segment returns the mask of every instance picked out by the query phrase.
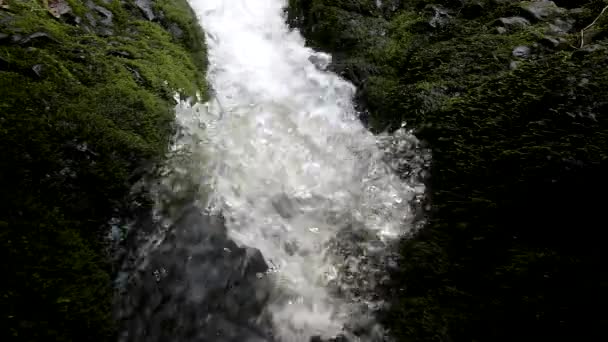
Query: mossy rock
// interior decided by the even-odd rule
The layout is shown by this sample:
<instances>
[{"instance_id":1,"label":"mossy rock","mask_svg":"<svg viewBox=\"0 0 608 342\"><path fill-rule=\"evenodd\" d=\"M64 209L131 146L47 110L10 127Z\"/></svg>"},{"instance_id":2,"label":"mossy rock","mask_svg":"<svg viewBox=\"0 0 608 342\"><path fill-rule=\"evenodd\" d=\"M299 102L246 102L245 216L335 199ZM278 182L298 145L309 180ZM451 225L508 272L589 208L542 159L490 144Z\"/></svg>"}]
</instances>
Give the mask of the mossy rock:
<instances>
[{"instance_id":1,"label":"mossy rock","mask_svg":"<svg viewBox=\"0 0 608 342\"><path fill-rule=\"evenodd\" d=\"M203 36L194 14L185 1L150 1L155 18L152 22L134 1L24 0L7 0L0 13L0 79L0 166L2 241L4 264L2 272L7 279L1 299L4 340L102 341L114 339L110 304L112 295L109 262L104 247L105 223L127 198L131 185L164 156L173 133L175 93L184 98L206 97L205 73L206 57Z\"/></svg>"},{"instance_id":2,"label":"mossy rock","mask_svg":"<svg viewBox=\"0 0 608 342\"><path fill-rule=\"evenodd\" d=\"M607 291L608 272L599 271L605 258L600 241L603 206L590 198L601 198L607 190L608 136L608 75L606 13L587 31L584 46L580 49L580 31L594 21L608 2L596 0L570 2L568 9L552 7L550 15L532 18L515 30L500 30L496 21L524 14L522 1L460 1L400 0L390 15L343 7L314 16L314 5L295 8L309 45L333 53L334 69L358 86L356 101L367 112L370 129L377 132L394 130L404 123L432 147L433 159L429 183L431 208L426 227L402 243L402 270L394 274L395 287L392 310L382 317L398 341L495 341L570 340L590 338L600 333L606 317L593 315L593 303ZM557 39L556 33L549 33L558 18L573 25L559 34L560 46L545 43L545 39ZM360 22L365 17L368 32L381 27L386 33L380 40L350 26ZM430 25L435 14L446 18L440 25ZM318 34L312 28L326 25L328 33Z\"/></svg>"}]
</instances>

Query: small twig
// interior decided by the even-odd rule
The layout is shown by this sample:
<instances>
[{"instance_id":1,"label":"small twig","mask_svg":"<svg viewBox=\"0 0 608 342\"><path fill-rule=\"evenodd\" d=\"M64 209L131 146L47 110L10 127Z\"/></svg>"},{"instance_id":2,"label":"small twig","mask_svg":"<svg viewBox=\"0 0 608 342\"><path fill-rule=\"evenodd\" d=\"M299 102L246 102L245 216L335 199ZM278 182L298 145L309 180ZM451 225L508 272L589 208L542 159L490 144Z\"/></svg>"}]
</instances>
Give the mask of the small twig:
<instances>
[{"instance_id":1,"label":"small twig","mask_svg":"<svg viewBox=\"0 0 608 342\"><path fill-rule=\"evenodd\" d=\"M598 20L608 8L608 6L605 6L600 13L591 24L581 30L581 43L580 48L583 48L584 42L584 32L588 29L595 25Z\"/></svg>"}]
</instances>

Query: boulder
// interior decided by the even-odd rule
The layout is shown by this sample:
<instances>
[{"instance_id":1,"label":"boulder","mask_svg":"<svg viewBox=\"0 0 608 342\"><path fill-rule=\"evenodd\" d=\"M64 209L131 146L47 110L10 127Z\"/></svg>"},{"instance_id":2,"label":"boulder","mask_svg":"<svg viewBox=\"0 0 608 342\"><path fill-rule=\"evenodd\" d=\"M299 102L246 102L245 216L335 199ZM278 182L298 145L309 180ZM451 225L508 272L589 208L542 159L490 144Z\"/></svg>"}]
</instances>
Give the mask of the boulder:
<instances>
[{"instance_id":1,"label":"boulder","mask_svg":"<svg viewBox=\"0 0 608 342\"><path fill-rule=\"evenodd\" d=\"M566 10L557 6L553 1L528 1L520 3L520 7L522 10L522 15L533 21L546 21L551 19L559 15L566 13Z\"/></svg>"}]
</instances>

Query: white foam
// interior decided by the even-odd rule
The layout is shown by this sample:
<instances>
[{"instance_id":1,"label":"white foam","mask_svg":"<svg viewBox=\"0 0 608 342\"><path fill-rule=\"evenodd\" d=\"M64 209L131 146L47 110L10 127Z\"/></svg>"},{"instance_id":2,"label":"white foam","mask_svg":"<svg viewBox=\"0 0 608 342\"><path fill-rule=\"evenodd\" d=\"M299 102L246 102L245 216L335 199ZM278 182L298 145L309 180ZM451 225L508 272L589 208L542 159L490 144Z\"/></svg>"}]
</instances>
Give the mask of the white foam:
<instances>
[{"instance_id":1,"label":"white foam","mask_svg":"<svg viewBox=\"0 0 608 342\"><path fill-rule=\"evenodd\" d=\"M186 146L198 162L187 172L196 172L205 178L205 196L210 196L210 205L224 214L229 233L238 243L260 249L271 265L275 265L277 285L290 294L289 299L276 299L269 307L277 336L283 341L307 341L311 335L332 336L339 333L352 311L348 299L331 296L328 286L340 271L335 259L338 252L327 247L340 231L359 226L382 240L394 238L405 232L410 214L410 201L420 192L399 178L383 160L383 152L378 143L379 139L366 130L357 118L352 102L355 86L310 61L327 61L330 56L309 50L298 31L288 31L283 14L284 0L189 0L206 33L209 52L208 80L215 96L209 103L193 107L183 106L178 109L178 119L186 133L178 142L178 146Z\"/></svg>"}]
</instances>

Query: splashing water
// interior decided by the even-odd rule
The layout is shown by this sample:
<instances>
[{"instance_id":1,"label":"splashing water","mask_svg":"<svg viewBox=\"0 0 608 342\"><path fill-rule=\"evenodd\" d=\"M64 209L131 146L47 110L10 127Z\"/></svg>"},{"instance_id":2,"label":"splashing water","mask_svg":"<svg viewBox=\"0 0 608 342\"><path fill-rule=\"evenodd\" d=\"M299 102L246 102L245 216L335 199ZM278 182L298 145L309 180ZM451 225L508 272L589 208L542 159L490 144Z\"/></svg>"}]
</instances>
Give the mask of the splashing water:
<instances>
[{"instance_id":1,"label":"splashing water","mask_svg":"<svg viewBox=\"0 0 608 342\"><path fill-rule=\"evenodd\" d=\"M275 288L264 309L271 322L273 341L309 341L312 336L330 337L345 333L345 326L363 312L360 308L379 304L361 294L377 285L377 272L383 273L377 257L389 243L409 230L412 213L412 204L425 190L416 177L404 178L403 163L414 169L421 157L414 152L417 140L403 129L392 135L373 136L359 121L352 102L355 87L326 69L331 56L308 49L299 33L288 29L283 13L285 4L284 0L189 0L206 33L209 56L208 80L214 93L211 101L192 107L182 103L177 109L177 116L182 132L174 148L188 151L189 167L180 171L198 179L197 196L203 207L223 217L228 236L239 245L258 249L270 267L267 271L255 274L258 279L263 278ZM180 168L180 163L174 162L174 171Z\"/></svg>"}]
</instances>

